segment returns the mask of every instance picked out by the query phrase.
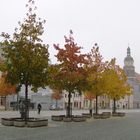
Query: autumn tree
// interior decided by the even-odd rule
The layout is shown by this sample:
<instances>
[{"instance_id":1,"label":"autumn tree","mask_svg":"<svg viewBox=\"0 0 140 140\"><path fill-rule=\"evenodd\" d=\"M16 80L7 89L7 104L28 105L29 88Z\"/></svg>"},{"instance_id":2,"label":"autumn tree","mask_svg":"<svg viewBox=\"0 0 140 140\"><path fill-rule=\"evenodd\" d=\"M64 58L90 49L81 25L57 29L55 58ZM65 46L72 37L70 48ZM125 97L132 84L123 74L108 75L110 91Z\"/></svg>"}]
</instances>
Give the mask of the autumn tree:
<instances>
[{"instance_id":1,"label":"autumn tree","mask_svg":"<svg viewBox=\"0 0 140 140\"><path fill-rule=\"evenodd\" d=\"M71 97L72 93L75 93L76 91L80 92L82 87L84 87L85 83L84 84L85 76L85 71L83 67L83 66L86 62L85 56L86 56L85 54L81 54L80 49L81 51L81 47L77 46L77 45L74 41L73 37L72 36L72 32L70 32L70 35L68 39L65 35L65 43L64 48L60 48L59 45L54 45L55 48L58 52L56 56L57 58L58 64L56 68L55 67L55 72L53 76L55 82L52 83L54 83L54 87L56 87L60 89L64 90L68 92L68 98L67 115L69 117L71 117L72 114L71 113L72 106L71 105Z\"/></svg>"},{"instance_id":2,"label":"autumn tree","mask_svg":"<svg viewBox=\"0 0 140 140\"><path fill-rule=\"evenodd\" d=\"M116 101L122 99L120 98L124 98L126 95L130 95L132 93L128 91L132 90L131 89L129 85L127 83L127 78L125 73L123 69L118 66L120 65L116 65L116 59L112 59L108 65L108 68L104 71L103 75L104 83L104 87L103 87L106 92L105 92L107 96L113 100L113 113L117 112L116 111Z\"/></svg>"},{"instance_id":3,"label":"autumn tree","mask_svg":"<svg viewBox=\"0 0 140 140\"><path fill-rule=\"evenodd\" d=\"M13 84L17 84L24 85L25 87L25 122L29 117L29 110L27 100L28 102L28 88L30 85L35 92L39 87L45 87L47 82L48 66L49 56L48 49L47 45L43 44L40 36L42 35L44 30L43 25L45 22L45 20L40 20L42 19L38 18L35 12L36 11L36 7L33 0L29 0L28 4L26 5L28 9L27 16L22 23L20 21L19 24L19 28L16 28L14 33L13 34L11 38L9 34L3 32L1 35L4 39L2 42L3 50L3 54L6 60L6 65L7 77L8 81L12 83Z\"/></svg>"},{"instance_id":4,"label":"autumn tree","mask_svg":"<svg viewBox=\"0 0 140 140\"><path fill-rule=\"evenodd\" d=\"M85 68L88 74L87 78L88 84L87 82L88 88L87 90L94 94L96 100L95 113L96 114L98 114L98 96L102 95L104 92L102 88L103 86L102 76L102 72L104 71L107 64L107 62L103 62L103 58L99 51L99 48L97 44L95 44L95 45L91 50L91 51L88 56L88 63Z\"/></svg>"},{"instance_id":5,"label":"autumn tree","mask_svg":"<svg viewBox=\"0 0 140 140\"><path fill-rule=\"evenodd\" d=\"M5 98L5 111L6 109L6 99L7 95L16 94L16 85L12 85L9 83L8 82L7 80L6 82L6 74L2 74L0 78L0 96L1 96Z\"/></svg>"},{"instance_id":6,"label":"autumn tree","mask_svg":"<svg viewBox=\"0 0 140 140\"><path fill-rule=\"evenodd\" d=\"M53 93L52 92L51 98L55 100L56 102L56 109L58 106L58 100L60 100L63 96L62 95L62 91L58 89L52 89Z\"/></svg>"}]
</instances>

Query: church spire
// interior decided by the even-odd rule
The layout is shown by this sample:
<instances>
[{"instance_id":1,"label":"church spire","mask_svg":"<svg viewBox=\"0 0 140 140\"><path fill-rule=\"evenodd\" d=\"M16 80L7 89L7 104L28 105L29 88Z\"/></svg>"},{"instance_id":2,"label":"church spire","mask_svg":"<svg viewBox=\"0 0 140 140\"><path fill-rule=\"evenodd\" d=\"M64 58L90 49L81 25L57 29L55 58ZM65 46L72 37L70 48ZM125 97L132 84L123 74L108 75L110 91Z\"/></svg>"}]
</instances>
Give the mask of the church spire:
<instances>
[{"instance_id":1,"label":"church spire","mask_svg":"<svg viewBox=\"0 0 140 140\"><path fill-rule=\"evenodd\" d=\"M127 51L127 56L131 56L130 46L129 48L128 46Z\"/></svg>"}]
</instances>

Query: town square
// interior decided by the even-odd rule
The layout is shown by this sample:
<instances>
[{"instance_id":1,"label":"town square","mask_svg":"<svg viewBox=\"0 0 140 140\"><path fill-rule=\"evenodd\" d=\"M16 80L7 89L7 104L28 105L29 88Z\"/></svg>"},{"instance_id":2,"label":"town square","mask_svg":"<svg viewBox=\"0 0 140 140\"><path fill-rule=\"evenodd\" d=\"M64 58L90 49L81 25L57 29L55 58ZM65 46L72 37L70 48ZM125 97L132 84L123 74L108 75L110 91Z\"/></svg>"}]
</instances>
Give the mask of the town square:
<instances>
[{"instance_id":1,"label":"town square","mask_svg":"<svg viewBox=\"0 0 140 140\"><path fill-rule=\"evenodd\" d=\"M113 0L90 0L86 1L82 0L61 0L57 1L53 0L24 0L20 1L16 0L12 1L5 0L1 1L0 10L1 23L0 26L0 140L140 140L140 65L139 61L140 43L139 37L140 27L140 22L139 18L140 8L139 9L140 2L137 0L111 1Z\"/></svg>"},{"instance_id":2,"label":"town square","mask_svg":"<svg viewBox=\"0 0 140 140\"><path fill-rule=\"evenodd\" d=\"M0 139L5 140L71 140L122 140L139 140L140 134L139 132L140 128L140 120L139 122L140 116L140 110L120 110L127 113L125 117L112 117L108 119L100 119L96 120L92 118L87 120L86 122L57 122L51 121L51 115L62 114L66 112L62 111L44 111L39 115L42 117L47 117L49 120L48 126L42 127L33 128L19 127L9 127L1 125L0 126ZM14 117L19 115L19 113L14 111L15 112L11 111L6 112L0 112L0 116L2 117L6 117L8 115ZM80 114L79 115L83 112L89 112L86 110L75 110L74 113L76 115ZM30 116L38 116L37 111L32 111ZM110 111L108 110L100 110L103 111Z\"/></svg>"}]
</instances>

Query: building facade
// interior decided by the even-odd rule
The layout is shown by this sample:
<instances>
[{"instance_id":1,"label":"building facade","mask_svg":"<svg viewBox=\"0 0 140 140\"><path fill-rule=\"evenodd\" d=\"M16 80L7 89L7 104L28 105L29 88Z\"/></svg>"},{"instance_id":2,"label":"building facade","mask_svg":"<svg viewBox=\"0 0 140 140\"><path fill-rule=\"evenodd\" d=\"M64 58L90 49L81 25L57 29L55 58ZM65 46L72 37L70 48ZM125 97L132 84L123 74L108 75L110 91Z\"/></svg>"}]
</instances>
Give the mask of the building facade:
<instances>
[{"instance_id":1,"label":"building facade","mask_svg":"<svg viewBox=\"0 0 140 140\"><path fill-rule=\"evenodd\" d=\"M128 85L129 83L133 90L133 96L132 94L133 98L133 108L140 108L140 77L139 79L140 75L139 74L135 72L134 61L132 56L131 55L131 51L129 47L127 49L127 55L124 60L124 67L123 67L128 79Z\"/></svg>"}]
</instances>

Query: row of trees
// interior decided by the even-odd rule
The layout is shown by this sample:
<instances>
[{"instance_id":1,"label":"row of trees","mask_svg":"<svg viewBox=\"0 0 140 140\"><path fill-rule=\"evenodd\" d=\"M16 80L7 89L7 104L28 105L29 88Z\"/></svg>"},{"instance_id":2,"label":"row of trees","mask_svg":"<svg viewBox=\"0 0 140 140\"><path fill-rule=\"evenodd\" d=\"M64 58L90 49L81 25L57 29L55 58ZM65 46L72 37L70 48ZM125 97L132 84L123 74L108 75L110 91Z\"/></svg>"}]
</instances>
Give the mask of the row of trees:
<instances>
[{"instance_id":1,"label":"row of trees","mask_svg":"<svg viewBox=\"0 0 140 140\"><path fill-rule=\"evenodd\" d=\"M126 83L126 77L124 71L120 67L116 65L115 59L113 59L109 62L104 62L102 57L99 51L99 47L96 43L89 54L82 54L81 51L82 48L78 46L75 42L71 31L69 37L65 37L65 43L63 47L61 47L58 45L54 45L54 47L57 51L56 57L58 62L57 64L50 64L49 57L48 46L42 43L41 36L44 31L43 24L46 22L37 17L35 12L36 8L33 0L29 0L27 6L29 10L27 14L27 18L24 19L23 23L19 22L19 28L16 28L14 33L13 33L12 37L8 34L3 32L1 35L3 38L1 45L3 50L4 62L5 69L1 69L6 73L6 81L13 85L25 85L25 99L26 103L25 114L25 121L29 118L28 112L29 110L27 100L28 102L28 90L29 86L33 88L31 89L36 92L39 87L45 88L48 85L56 91L63 91L64 90L68 92L68 99L67 116L70 117L71 115L71 94L77 92L80 94L89 92L95 96L96 100L96 115L98 112L97 106L98 102L98 96L105 94L107 95L115 101L120 98L125 96L127 92L130 88Z\"/></svg>"}]
</instances>

